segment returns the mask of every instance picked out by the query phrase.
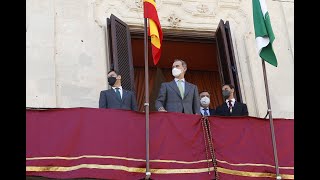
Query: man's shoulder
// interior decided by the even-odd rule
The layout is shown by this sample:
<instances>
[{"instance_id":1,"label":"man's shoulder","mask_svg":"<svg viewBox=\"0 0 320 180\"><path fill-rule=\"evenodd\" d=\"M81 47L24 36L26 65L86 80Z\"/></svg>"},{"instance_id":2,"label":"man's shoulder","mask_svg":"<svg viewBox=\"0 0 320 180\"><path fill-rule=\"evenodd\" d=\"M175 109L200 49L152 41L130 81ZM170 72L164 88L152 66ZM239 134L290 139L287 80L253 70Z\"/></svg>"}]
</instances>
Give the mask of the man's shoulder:
<instances>
[{"instance_id":1,"label":"man's shoulder","mask_svg":"<svg viewBox=\"0 0 320 180\"><path fill-rule=\"evenodd\" d=\"M175 81L173 79L172 81L165 82L161 83L166 85L171 83Z\"/></svg>"},{"instance_id":2,"label":"man's shoulder","mask_svg":"<svg viewBox=\"0 0 320 180\"><path fill-rule=\"evenodd\" d=\"M243 107L247 107L246 103L241 103Z\"/></svg>"},{"instance_id":3,"label":"man's shoulder","mask_svg":"<svg viewBox=\"0 0 320 180\"><path fill-rule=\"evenodd\" d=\"M220 105L216 107L216 109L220 109L224 107L225 105L225 103L224 103L220 104Z\"/></svg>"},{"instance_id":4,"label":"man's shoulder","mask_svg":"<svg viewBox=\"0 0 320 180\"><path fill-rule=\"evenodd\" d=\"M190 85L191 86L195 86L196 88L196 85L187 81L185 81L185 83Z\"/></svg>"},{"instance_id":5,"label":"man's shoulder","mask_svg":"<svg viewBox=\"0 0 320 180\"><path fill-rule=\"evenodd\" d=\"M167 86L174 81L170 81L168 82L163 82L162 81L161 86Z\"/></svg>"},{"instance_id":6,"label":"man's shoulder","mask_svg":"<svg viewBox=\"0 0 320 180\"><path fill-rule=\"evenodd\" d=\"M244 106L246 106L246 104L238 101L235 102L238 104Z\"/></svg>"},{"instance_id":7,"label":"man's shoulder","mask_svg":"<svg viewBox=\"0 0 320 180\"><path fill-rule=\"evenodd\" d=\"M122 89L124 90L122 91L130 94L134 94L134 92L130 90Z\"/></svg>"},{"instance_id":8,"label":"man's shoulder","mask_svg":"<svg viewBox=\"0 0 320 180\"><path fill-rule=\"evenodd\" d=\"M112 88L104 90L102 90L101 93L107 93L112 91Z\"/></svg>"}]
</instances>

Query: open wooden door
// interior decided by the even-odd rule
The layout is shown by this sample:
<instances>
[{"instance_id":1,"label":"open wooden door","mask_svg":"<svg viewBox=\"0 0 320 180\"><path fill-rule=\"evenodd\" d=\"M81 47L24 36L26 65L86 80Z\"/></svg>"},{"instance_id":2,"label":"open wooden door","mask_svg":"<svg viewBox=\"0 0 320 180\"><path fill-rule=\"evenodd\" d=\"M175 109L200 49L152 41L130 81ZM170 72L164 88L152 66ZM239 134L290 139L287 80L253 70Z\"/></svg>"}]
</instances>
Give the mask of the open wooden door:
<instances>
[{"instance_id":1,"label":"open wooden door","mask_svg":"<svg viewBox=\"0 0 320 180\"><path fill-rule=\"evenodd\" d=\"M234 53L232 41L230 30L229 22L224 23L224 21L220 20L216 33L216 41L218 49L218 61L219 71L221 79L221 84L233 84L235 87L235 99L240 102L242 102L242 97L240 88L240 84L238 76L237 67L236 65Z\"/></svg>"},{"instance_id":2,"label":"open wooden door","mask_svg":"<svg viewBox=\"0 0 320 180\"><path fill-rule=\"evenodd\" d=\"M129 90L135 92L134 81L134 77L133 60L132 55L131 38L129 29L128 25L112 14L111 13L110 19L107 19L107 23L108 29L112 32L108 33L110 34L109 40L110 38L110 49L111 55L110 62L111 68L109 69L113 69L119 72L122 78L121 80L122 86L124 89Z\"/></svg>"}]
</instances>

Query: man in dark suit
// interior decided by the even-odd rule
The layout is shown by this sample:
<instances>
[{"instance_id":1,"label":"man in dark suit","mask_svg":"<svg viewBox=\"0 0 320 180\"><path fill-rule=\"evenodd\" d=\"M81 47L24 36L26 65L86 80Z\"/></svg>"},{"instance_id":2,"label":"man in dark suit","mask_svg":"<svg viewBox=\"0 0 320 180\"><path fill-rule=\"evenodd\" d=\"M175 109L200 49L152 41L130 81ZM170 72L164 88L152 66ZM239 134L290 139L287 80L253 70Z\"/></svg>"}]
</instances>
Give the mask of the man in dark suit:
<instances>
[{"instance_id":1,"label":"man in dark suit","mask_svg":"<svg viewBox=\"0 0 320 180\"><path fill-rule=\"evenodd\" d=\"M234 97L234 86L230 84L224 84L222 88L222 93L225 100L225 103L224 103L216 108L216 114L222 116L248 116L248 112L246 104L240 103L242 102L237 102Z\"/></svg>"},{"instance_id":2,"label":"man in dark suit","mask_svg":"<svg viewBox=\"0 0 320 180\"><path fill-rule=\"evenodd\" d=\"M101 91L100 93L99 104L99 108L106 108L125 109L130 110L137 111L137 107L135 94L132 92L128 90L122 89L121 82L121 75L116 72L115 70L111 70L108 74L108 80L109 84L111 87L111 89Z\"/></svg>"},{"instance_id":3,"label":"man in dark suit","mask_svg":"<svg viewBox=\"0 0 320 180\"><path fill-rule=\"evenodd\" d=\"M162 83L160 89L158 96L155 103L155 106L158 111L167 112L179 112L187 114L200 114L200 101L197 86L185 81L184 76L186 72L187 68L186 62L182 60L176 59L173 64L172 69L172 75L175 77L173 81L169 82Z\"/></svg>"},{"instance_id":4,"label":"man in dark suit","mask_svg":"<svg viewBox=\"0 0 320 180\"><path fill-rule=\"evenodd\" d=\"M200 93L200 111L201 115L206 116L210 116L215 115L215 109L211 109L209 108L210 102L210 95L208 91L203 91L201 92Z\"/></svg>"}]
</instances>

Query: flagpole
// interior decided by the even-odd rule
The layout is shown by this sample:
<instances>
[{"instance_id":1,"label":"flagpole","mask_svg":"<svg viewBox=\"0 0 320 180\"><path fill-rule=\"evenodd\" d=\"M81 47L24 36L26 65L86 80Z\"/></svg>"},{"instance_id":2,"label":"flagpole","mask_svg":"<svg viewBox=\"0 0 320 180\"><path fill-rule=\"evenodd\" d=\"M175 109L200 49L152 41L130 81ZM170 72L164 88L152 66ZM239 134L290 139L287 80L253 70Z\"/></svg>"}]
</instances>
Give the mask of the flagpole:
<instances>
[{"instance_id":1,"label":"flagpole","mask_svg":"<svg viewBox=\"0 0 320 180\"><path fill-rule=\"evenodd\" d=\"M145 70L145 103L144 103L146 119L146 175L145 179L149 179L151 175L150 169L149 154L149 86L148 67L148 33L147 29L148 19L146 18L144 18L144 48L145 46L144 52Z\"/></svg>"},{"instance_id":2,"label":"flagpole","mask_svg":"<svg viewBox=\"0 0 320 180\"><path fill-rule=\"evenodd\" d=\"M281 180L281 177L279 173L278 159L277 154L276 142L275 137L273 121L271 107L269 94L267 78L265 65L265 61L262 59L261 58L262 62L263 71L265 86L267 100L268 110L270 125L271 132L272 138L273 150L275 163L276 169L276 178L277 180Z\"/></svg>"}]
</instances>

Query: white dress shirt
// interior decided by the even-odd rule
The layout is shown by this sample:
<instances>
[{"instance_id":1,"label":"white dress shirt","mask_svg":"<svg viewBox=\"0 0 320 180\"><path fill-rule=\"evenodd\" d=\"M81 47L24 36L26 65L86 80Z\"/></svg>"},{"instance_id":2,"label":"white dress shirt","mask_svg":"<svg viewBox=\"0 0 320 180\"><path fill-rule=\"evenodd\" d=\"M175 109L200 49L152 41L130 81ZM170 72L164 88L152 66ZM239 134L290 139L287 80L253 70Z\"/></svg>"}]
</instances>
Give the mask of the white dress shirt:
<instances>
[{"instance_id":1,"label":"white dress shirt","mask_svg":"<svg viewBox=\"0 0 320 180\"><path fill-rule=\"evenodd\" d=\"M200 107L200 110L201 114L205 115L204 114L204 108L202 107ZM209 107L205 108L207 109L208 116L210 116L210 114Z\"/></svg>"},{"instance_id":2,"label":"white dress shirt","mask_svg":"<svg viewBox=\"0 0 320 180\"><path fill-rule=\"evenodd\" d=\"M120 87L112 87L112 88L116 93L116 88L119 88L119 90L121 98L122 100L123 95L122 86L118 86Z\"/></svg>"},{"instance_id":3,"label":"white dress shirt","mask_svg":"<svg viewBox=\"0 0 320 180\"><path fill-rule=\"evenodd\" d=\"M235 99L234 98L230 99L232 102L231 101L232 107L234 107L235 101ZM230 108L229 105L229 101L228 103L229 99L228 98L225 102L227 103L228 108Z\"/></svg>"},{"instance_id":4,"label":"white dress shirt","mask_svg":"<svg viewBox=\"0 0 320 180\"><path fill-rule=\"evenodd\" d=\"M179 80L183 80L181 82L182 84L183 92L185 92L185 79L184 78ZM178 87L180 87L178 85L178 81L179 79L178 78L174 78L175 81Z\"/></svg>"}]
</instances>

